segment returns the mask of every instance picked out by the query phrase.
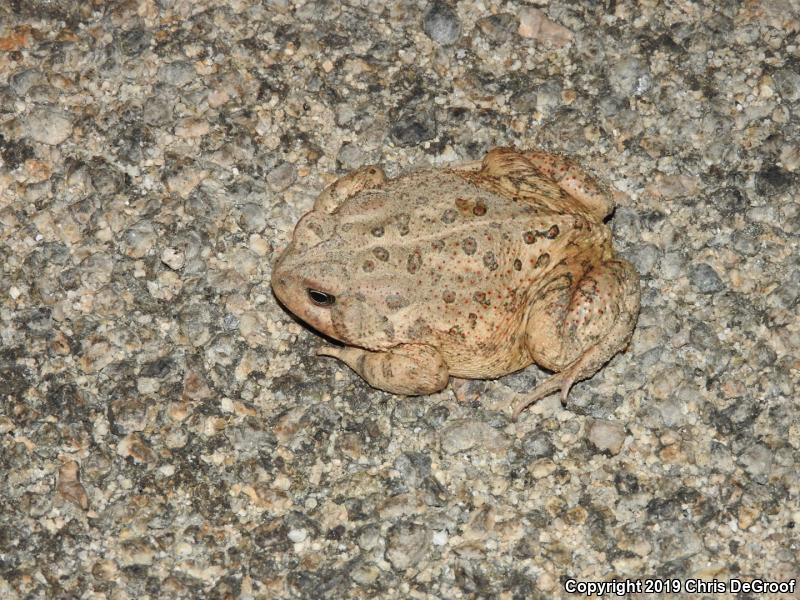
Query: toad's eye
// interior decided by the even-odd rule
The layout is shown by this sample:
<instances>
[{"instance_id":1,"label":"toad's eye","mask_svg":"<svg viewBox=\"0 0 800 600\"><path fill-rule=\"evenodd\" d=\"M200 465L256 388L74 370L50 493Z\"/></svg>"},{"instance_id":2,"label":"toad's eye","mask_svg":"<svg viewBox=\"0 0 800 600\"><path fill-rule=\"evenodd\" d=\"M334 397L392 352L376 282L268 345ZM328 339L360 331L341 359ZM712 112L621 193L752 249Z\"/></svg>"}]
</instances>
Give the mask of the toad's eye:
<instances>
[{"instance_id":1,"label":"toad's eye","mask_svg":"<svg viewBox=\"0 0 800 600\"><path fill-rule=\"evenodd\" d=\"M319 306L326 307L333 305L335 302L335 296L330 294L309 288L308 287L307 292L310 299L313 303Z\"/></svg>"}]
</instances>

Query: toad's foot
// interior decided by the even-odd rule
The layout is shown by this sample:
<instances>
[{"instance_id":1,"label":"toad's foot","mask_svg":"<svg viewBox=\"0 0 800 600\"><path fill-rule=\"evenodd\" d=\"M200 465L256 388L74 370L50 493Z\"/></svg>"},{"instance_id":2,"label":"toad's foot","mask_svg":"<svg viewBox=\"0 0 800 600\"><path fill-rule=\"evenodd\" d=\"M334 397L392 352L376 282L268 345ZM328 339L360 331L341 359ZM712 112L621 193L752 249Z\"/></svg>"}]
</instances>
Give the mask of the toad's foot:
<instances>
[{"instance_id":1,"label":"toad's foot","mask_svg":"<svg viewBox=\"0 0 800 600\"><path fill-rule=\"evenodd\" d=\"M531 393L522 396L513 404L512 421L517 421L518 417L527 407L560 390L560 398L562 406L566 406L568 394L573 384L577 381L593 374L595 371L586 367L597 359L592 355L597 353L596 347L584 355L570 367L564 371L554 374L536 387Z\"/></svg>"}]
</instances>

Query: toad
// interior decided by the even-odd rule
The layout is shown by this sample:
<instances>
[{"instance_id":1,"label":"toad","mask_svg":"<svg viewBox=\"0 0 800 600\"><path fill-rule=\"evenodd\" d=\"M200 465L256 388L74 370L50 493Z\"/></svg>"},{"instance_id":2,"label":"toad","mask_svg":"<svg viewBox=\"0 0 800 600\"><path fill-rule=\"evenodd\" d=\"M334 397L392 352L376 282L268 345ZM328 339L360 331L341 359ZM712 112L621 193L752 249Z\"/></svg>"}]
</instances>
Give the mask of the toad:
<instances>
[{"instance_id":1,"label":"toad","mask_svg":"<svg viewBox=\"0 0 800 600\"><path fill-rule=\"evenodd\" d=\"M639 311L639 277L632 265L614 254L610 229L604 222L615 207L609 193L568 159L543 152L495 148L482 161L446 168L428 168L388 180L380 167L368 166L343 177L321 192L312 209L297 223L292 241L273 266L272 285L279 302L308 324L343 344L321 348L317 354L340 359L376 388L403 395L431 394L446 387L450 376L471 379L497 378L535 363L554 373L514 403L513 418L532 403L558 390L564 403L572 383L589 377L629 343Z\"/></svg>"}]
</instances>

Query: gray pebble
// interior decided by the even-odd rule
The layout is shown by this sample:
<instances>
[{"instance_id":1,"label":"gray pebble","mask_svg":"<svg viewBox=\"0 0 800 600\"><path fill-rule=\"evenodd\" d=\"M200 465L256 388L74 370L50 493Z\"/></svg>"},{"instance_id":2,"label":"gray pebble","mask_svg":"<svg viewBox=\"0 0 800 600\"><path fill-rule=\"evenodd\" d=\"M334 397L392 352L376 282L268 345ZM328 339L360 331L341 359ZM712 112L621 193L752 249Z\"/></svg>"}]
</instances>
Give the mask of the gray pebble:
<instances>
[{"instance_id":1,"label":"gray pebble","mask_svg":"<svg viewBox=\"0 0 800 600\"><path fill-rule=\"evenodd\" d=\"M193 346L198 346L205 344L210 339L209 326L211 319L210 309L204 304L198 303L187 306L182 309L178 316L179 324L181 328L181 332Z\"/></svg>"},{"instance_id":2,"label":"gray pebble","mask_svg":"<svg viewBox=\"0 0 800 600\"><path fill-rule=\"evenodd\" d=\"M32 86L44 84L47 81L44 75L39 70L33 69L26 69L13 74L9 79L10 86L19 97L24 97Z\"/></svg>"},{"instance_id":3,"label":"gray pebble","mask_svg":"<svg viewBox=\"0 0 800 600\"><path fill-rule=\"evenodd\" d=\"M589 426L587 439L600 451L609 453L614 456L619 453L624 442L626 434L624 426L620 423L600 420L595 420Z\"/></svg>"},{"instance_id":4,"label":"gray pebble","mask_svg":"<svg viewBox=\"0 0 800 600\"><path fill-rule=\"evenodd\" d=\"M772 453L763 444L755 443L748 447L746 451L739 456L738 461L749 475L758 483L766 483L767 479L772 467Z\"/></svg>"},{"instance_id":5,"label":"gray pebble","mask_svg":"<svg viewBox=\"0 0 800 600\"><path fill-rule=\"evenodd\" d=\"M704 322L698 322L691 328L689 337L690 341L694 347L700 350L709 350L716 347L719 342L719 340L716 334L708 324Z\"/></svg>"},{"instance_id":6,"label":"gray pebble","mask_svg":"<svg viewBox=\"0 0 800 600\"><path fill-rule=\"evenodd\" d=\"M428 9L423 18L423 29L427 36L437 43L444 46L454 44L458 39L461 32L461 26L459 18L454 9L444 2L436 1L430 3Z\"/></svg>"},{"instance_id":7,"label":"gray pebble","mask_svg":"<svg viewBox=\"0 0 800 600\"><path fill-rule=\"evenodd\" d=\"M515 111L522 113L531 113L537 109L538 99L536 92L528 89L524 89L516 92L510 97L510 104Z\"/></svg>"},{"instance_id":8,"label":"gray pebble","mask_svg":"<svg viewBox=\"0 0 800 600\"><path fill-rule=\"evenodd\" d=\"M373 525L368 525L363 528L358 535L357 540L358 546L363 550L368 551L378 546L381 541L381 532L380 527Z\"/></svg>"},{"instance_id":9,"label":"gray pebble","mask_svg":"<svg viewBox=\"0 0 800 600\"><path fill-rule=\"evenodd\" d=\"M431 545L431 533L424 527L415 523L406 522L391 526L387 536L387 543L386 558L395 570L402 571L418 563L423 559Z\"/></svg>"},{"instance_id":10,"label":"gray pebble","mask_svg":"<svg viewBox=\"0 0 800 600\"><path fill-rule=\"evenodd\" d=\"M684 256L679 252L676 251L672 252L667 252L661 260L661 274L665 279L672 280L677 278L684 274L685 262L686 262Z\"/></svg>"},{"instance_id":11,"label":"gray pebble","mask_svg":"<svg viewBox=\"0 0 800 600\"><path fill-rule=\"evenodd\" d=\"M172 118L173 108L173 104L164 98L150 97L145 101L143 111L143 117L145 122L150 125L159 125L170 122Z\"/></svg>"},{"instance_id":12,"label":"gray pebble","mask_svg":"<svg viewBox=\"0 0 800 600\"><path fill-rule=\"evenodd\" d=\"M546 432L539 430L534 430L526 434L522 440L522 450L528 459L534 460L547 457L548 458L554 454L555 450L550 437Z\"/></svg>"},{"instance_id":13,"label":"gray pebble","mask_svg":"<svg viewBox=\"0 0 800 600\"><path fill-rule=\"evenodd\" d=\"M36 108L30 113L26 119L26 135L38 142L50 145L56 145L60 144L70 137L72 133L73 125L71 118L66 114L60 111L49 108Z\"/></svg>"},{"instance_id":14,"label":"gray pebble","mask_svg":"<svg viewBox=\"0 0 800 600\"><path fill-rule=\"evenodd\" d=\"M143 220L138 222L128 229L124 236L125 254L132 258L140 258L146 255L155 244L157 239L157 234L153 224L148 221Z\"/></svg>"},{"instance_id":15,"label":"gray pebble","mask_svg":"<svg viewBox=\"0 0 800 600\"><path fill-rule=\"evenodd\" d=\"M661 255L660 249L653 244L646 244L639 247L632 253L626 256L631 261L640 275L649 275L656 269Z\"/></svg>"},{"instance_id":16,"label":"gray pebble","mask_svg":"<svg viewBox=\"0 0 800 600\"><path fill-rule=\"evenodd\" d=\"M562 84L557 80L550 80L540 85L535 88L536 96L536 109L545 114L549 114L555 109L562 104Z\"/></svg>"},{"instance_id":17,"label":"gray pebble","mask_svg":"<svg viewBox=\"0 0 800 600\"><path fill-rule=\"evenodd\" d=\"M240 227L244 230L250 233L256 233L260 232L265 228L267 220L265 210L261 205L253 203L246 203L239 210L239 217L238 222Z\"/></svg>"},{"instance_id":18,"label":"gray pebble","mask_svg":"<svg viewBox=\"0 0 800 600\"><path fill-rule=\"evenodd\" d=\"M640 95L649 88L651 83L649 73L647 66L638 59L634 57L626 57L614 62L611 67L609 74L609 81L614 91L621 96L625 97L633 95Z\"/></svg>"},{"instance_id":19,"label":"gray pebble","mask_svg":"<svg viewBox=\"0 0 800 600\"><path fill-rule=\"evenodd\" d=\"M749 228L747 229L734 231L731 237L734 249L743 254L749 256L755 256L759 250L757 240L754 234L754 228Z\"/></svg>"},{"instance_id":20,"label":"gray pebble","mask_svg":"<svg viewBox=\"0 0 800 600\"><path fill-rule=\"evenodd\" d=\"M786 102L795 102L800 100L800 73L795 69L789 67L785 67L776 71L773 76L777 91Z\"/></svg>"},{"instance_id":21,"label":"gray pebble","mask_svg":"<svg viewBox=\"0 0 800 600\"><path fill-rule=\"evenodd\" d=\"M685 404L683 400L675 397L669 397L658 404L657 408L661 415L664 425L671 428L683 424L684 418L682 408ZM696 390L691 390L692 396L696 395Z\"/></svg>"},{"instance_id":22,"label":"gray pebble","mask_svg":"<svg viewBox=\"0 0 800 600\"><path fill-rule=\"evenodd\" d=\"M424 141L430 140L436 137L437 131L437 123L434 115L431 110L426 110L418 105L407 109L402 112L393 126L390 131L390 135L397 145L405 147L414 146Z\"/></svg>"},{"instance_id":23,"label":"gray pebble","mask_svg":"<svg viewBox=\"0 0 800 600\"><path fill-rule=\"evenodd\" d=\"M341 147L337 156L337 160L343 169L350 171L357 169L365 164L366 156L360 145L352 143L347 143Z\"/></svg>"},{"instance_id":24,"label":"gray pebble","mask_svg":"<svg viewBox=\"0 0 800 600\"><path fill-rule=\"evenodd\" d=\"M284 162L275 168L268 174L266 179L268 184L273 191L278 192L283 191L294 183L297 176L297 172L295 166L290 163Z\"/></svg>"},{"instance_id":25,"label":"gray pebble","mask_svg":"<svg viewBox=\"0 0 800 600\"><path fill-rule=\"evenodd\" d=\"M183 61L175 61L161 66L158 71L158 78L165 83L178 87L186 86L197 78L197 74L194 68L190 63Z\"/></svg>"},{"instance_id":26,"label":"gray pebble","mask_svg":"<svg viewBox=\"0 0 800 600\"><path fill-rule=\"evenodd\" d=\"M102 252L98 252L89 256L79 264L80 275L82 283L90 289L98 289L110 281L114 266L114 261L110 254Z\"/></svg>"},{"instance_id":27,"label":"gray pebble","mask_svg":"<svg viewBox=\"0 0 800 600\"><path fill-rule=\"evenodd\" d=\"M692 265L690 269L689 276L692 286L700 292L706 294L711 294L721 291L725 286L717 273L711 266L705 263Z\"/></svg>"},{"instance_id":28,"label":"gray pebble","mask_svg":"<svg viewBox=\"0 0 800 600\"><path fill-rule=\"evenodd\" d=\"M513 13L500 13L477 20L476 25L483 35L491 41L498 44L504 43L511 40L519 25L519 20Z\"/></svg>"},{"instance_id":29,"label":"gray pebble","mask_svg":"<svg viewBox=\"0 0 800 600\"><path fill-rule=\"evenodd\" d=\"M148 404L135 392L122 393L120 398L113 400L110 404L110 410L109 414L112 419L112 425L119 434L125 435L132 432L143 431L147 425L148 421Z\"/></svg>"},{"instance_id":30,"label":"gray pebble","mask_svg":"<svg viewBox=\"0 0 800 600\"><path fill-rule=\"evenodd\" d=\"M494 429L489 425L482 421L471 419L460 419L447 424L441 432L441 445L444 452L452 454L478 447L491 452L503 449L507 444L505 437L500 431Z\"/></svg>"}]
</instances>

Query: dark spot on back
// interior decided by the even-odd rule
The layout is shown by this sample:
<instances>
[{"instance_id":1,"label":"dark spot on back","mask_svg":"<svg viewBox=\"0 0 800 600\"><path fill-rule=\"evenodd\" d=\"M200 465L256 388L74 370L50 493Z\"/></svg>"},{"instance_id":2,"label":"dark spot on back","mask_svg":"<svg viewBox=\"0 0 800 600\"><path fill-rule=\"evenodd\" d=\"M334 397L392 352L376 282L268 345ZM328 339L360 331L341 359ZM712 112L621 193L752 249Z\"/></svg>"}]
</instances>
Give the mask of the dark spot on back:
<instances>
[{"instance_id":1,"label":"dark spot on back","mask_svg":"<svg viewBox=\"0 0 800 600\"><path fill-rule=\"evenodd\" d=\"M524 242L527 244L531 244L535 242L536 238L535 234L531 231L526 231L523 235Z\"/></svg>"},{"instance_id":2,"label":"dark spot on back","mask_svg":"<svg viewBox=\"0 0 800 600\"><path fill-rule=\"evenodd\" d=\"M558 226L556 225L552 225L548 230L546 234L546 236L550 239L554 239L559 235L560 231Z\"/></svg>"},{"instance_id":3,"label":"dark spot on back","mask_svg":"<svg viewBox=\"0 0 800 600\"><path fill-rule=\"evenodd\" d=\"M408 272L412 274L416 273L421 265L421 255L419 251L420 250L416 250L409 255L407 263L407 268Z\"/></svg>"},{"instance_id":4,"label":"dark spot on back","mask_svg":"<svg viewBox=\"0 0 800 600\"><path fill-rule=\"evenodd\" d=\"M455 203L458 209L464 211L468 210L470 204L469 200L465 199L466 198L458 197L460 198L456 198Z\"/></svg>"},{"instance_id":5,"label":"dark spot on back","mask_svg":"<svg viewBox=\"0 0 800 600\"><path fill-rule=\"evenodd\" d=\"M409 232L409 227L410 215L406 213L399 213L395 218L398 230L399 236L406 236Z\"/></svg>"},{"instance_id":6,"label":"dark spot on back","mask_svg":"<svg viewBox=\"0 0 800 600\"><path fill-rule=\"evenodd\" d=\"M401 295L397 293L391 293L386 298L386 304L389 309L393 310L397 310L404 307L408 305L408 301Z\"/></svg>"},{"instance_id":7,"label":"dark spot on back","mask_svg":"<svg viewBox=\"0 0 800 600\"><path fill-rule=\"evenodd\" d=\"M434 240L431 244L433 249L437 251L440 251L444 249L445 245L445 244L444 240L438 239L440 240Z\"/></svg>"},{"instance_id":8,"label":"dark spot on back","mask_svg":"<svg viewBox=\"0 0 800 600\"><path fill-rule=\"evenodd\" d=\"M535 267L540 268L546 267L550 261L550 257L548 253L544 253L539 256L536 262Z\"/></svg>"},{"instance_id":9,"label":"dark spot on back","mask_svg":"<svg viewBox=\"0 0 800 600\"><path fill-rule=\"evenodd\" d=\"M477 241L472 237L467 237L462 242L462 248L465 254L469 255L473 255L476 251L477 247Z\"/></svg>"},{"instance_id":10,"label":"dark spot on back","mask_svg":"<svg viewBox=\"0 0 800 600\"><path fill-rule=\"evenodd\" d=\"M363 271L368 272L368 273L373 271L375 266L374 262L373 261L368 259L369 260L365 260L362 266Z\"/></svg>"},{"instance_id":11,"label":"dark spot on back","mask_svg":"<svg viewBox=\"0 0 800 600\"><path fill-rule=\"evenodd\" d=\"M521 271L522 265L522 263L520 259L518 258L514 260L513 266L516 271Z\"/></svg>"},{"instance_id":12,"label":"dark spot on back","mask_svg":"<svg viewBox=\"0 0 800 600\"><path fill-rule=\"evenodd\" d=\"M485 205L482 203L477 203L473 209L473 214L476 216L481 216L485 215L487 210Z\"/></svg>"},{"instance_id":13,"label":"dark spot on back","mask_svg":"<svg viewBox=\"0 0 800 600\"><path fill-rule=\"evenodd\" d=\"M382 237L384 234L384 228L381 226L377 226L372 228L371 233L373 236L378 237Z\"/></svg>"},{"instance_id":14,"label":"dark spot on back","mask_svg":"<svg viewBox=\"0 0 800 600\"><path fill-rule=\"evenodd\" d=\"M452 291L448 290L443 293L443 299L445 303L453 303L455 300L455 293Z\"/></svg>"},{"instance_id":15,"label":"dark spot on back","mask_svg":"<svg viewBox=\"0 0 800 600\"><path fill-rule=\"evenodd\" d=\"M309 230L310 230L320 239L324 237L324 230L321 224L315 221L310 221L307 226Z\"/></svg>"},{"instance_id":16,"label":"dark spot on back","mask_svg":"<svg viewBox=\"0 0 800 600\"><path fill-rule=\"evenodd\" d=\"M430 335L431 331L430 327L424 319L420 317L416 319L409 329L408 331L409 335L413 338L419 339L423 339Z\"/></svg>"},{"instance_id":17,"label":"dark spot on back","mask_svg":"<svg viewBox=\"0 0 800 600\"><path fill-rule=\"evenodd\" d=\"M441 217L442 222L449 224L454 222L456 218L457 214L455 210L451 209L446 209Z\"/></svg>"},{"instance_id":18,"label":"dark spot on back","mask_svg":"<svg viewBox=\"0 0 800 600\"><path fill-rule=\"evenodd\" d=\"M483 262L486 267L491 271L496 271L499 265L493 252L489 251L489 252L485 253L483 257Z\"/></svg>"},{"instance_id":19,"label":"dark spot on back","mask_svg":"<svg viewBox=\"0 0 800 600\"><path fill-rule=\"evenodd\" d=\"M377 259L383 262L387 261L389 257L389 252L385 248L381 247L377 247L373 249L373 253Z\"/></svg>"}]
</instances>

